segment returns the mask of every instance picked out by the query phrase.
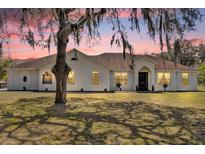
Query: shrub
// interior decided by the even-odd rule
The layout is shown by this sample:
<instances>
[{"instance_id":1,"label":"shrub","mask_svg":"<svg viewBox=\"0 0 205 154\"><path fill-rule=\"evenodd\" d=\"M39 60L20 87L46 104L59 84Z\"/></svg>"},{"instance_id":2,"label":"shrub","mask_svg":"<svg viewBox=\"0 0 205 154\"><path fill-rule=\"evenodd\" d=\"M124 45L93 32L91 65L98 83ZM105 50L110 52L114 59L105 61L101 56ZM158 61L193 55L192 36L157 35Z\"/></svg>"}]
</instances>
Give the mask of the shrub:
<instances>
[{"instance_id":1,"label":"shrub","mask_svg":"<svg viewBox=\"0 0 205 154\"><path fill-rule=\"evenodd\" d=\"M168 88L168 84L166 83L164 83L163 86L165 93L166 91L167 86Z\"/></svg>"},{"instance_id":2,"label":"shrub","mask_svg":"<svg viewBox=\"0 0 205 154\"><path fill-rule=\"evenodd\" d=\"M119 83L116 83L116 87L119 89L120 89L121 92L121 85L123 84Z\"/></svg>"},{"instance_id":3,"label":"shrub","mask_svg":"<svg viewBox=\"0 0 205 154\"><path fill-rule=\"evenodd\" d=\"M154 93L155 89L155 86L153 84L152 86L152 90Z\"/></svg>"}]
</instances>

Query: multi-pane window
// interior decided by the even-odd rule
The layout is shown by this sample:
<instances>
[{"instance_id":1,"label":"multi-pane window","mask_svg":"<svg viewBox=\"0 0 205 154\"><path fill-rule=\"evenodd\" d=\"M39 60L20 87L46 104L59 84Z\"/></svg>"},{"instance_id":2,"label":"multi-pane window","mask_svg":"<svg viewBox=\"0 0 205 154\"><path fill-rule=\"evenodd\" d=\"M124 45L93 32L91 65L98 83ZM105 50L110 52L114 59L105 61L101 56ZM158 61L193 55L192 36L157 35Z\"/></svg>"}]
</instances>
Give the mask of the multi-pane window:
<instances>
[{"instance_id":1,"label":"multi-pane window","mask_svg":"<svg viewBox=\"0 0 205 154\"><path fill-rule=\"evenodd\" d=\"M184 85L188 85L189 83L189 74L187 73L182 73L182 84Z\"/></svg>"},{"instance_id":2,"label":"multi-pane window","mask_svg":"<svg viewBox=\"0 0 205 154\"><path fill-rule=\"evenodd\" d=\"M52 74L49 72L45 72L43 75L42 80L42 84L52 84Z\"/></svg>"},{"instance_id":3,"label":"multi-pane window","mask_svg":"<svg viewBox=\"0 0 205 154\"><path fill-rule=\"evenodd\" d=\"M70 85L75 84L75 72L74 71L70 71L68 75L68 84L72 84Z\"/></svg>"},{"instance_id":4,"label":"multi-pane window","mask_svg":"<svg viewBox=\"0 0 205 154\"><path fill-rule=\"evenodd\" d=\"M92 85L99 85L99 72L92 72Z\"/></svg>"},{"instance_id":5,"label":"multi-pane window","mask_svg":"<svg viewBox=\"0 0 205 154\"><path fill-rule=\"evenodd\" d=\"M166 72L161 72L157 73L157 81L158 85L162 85L167 84L169 85L171 81L170 78L171 78L171 74Z\"/></svg>"},{"instance_id":6,"label":"multi-pane window","mask_svg":"<svg viewBox=\"0 0 205 154\"><path fill-rule=\"evenodd\" d=\"M127 85L128 83L128 73L126 72L117 72L114 74L115 84L120 83L122 84L120 85Z\"/></svg>"}]
</instances>

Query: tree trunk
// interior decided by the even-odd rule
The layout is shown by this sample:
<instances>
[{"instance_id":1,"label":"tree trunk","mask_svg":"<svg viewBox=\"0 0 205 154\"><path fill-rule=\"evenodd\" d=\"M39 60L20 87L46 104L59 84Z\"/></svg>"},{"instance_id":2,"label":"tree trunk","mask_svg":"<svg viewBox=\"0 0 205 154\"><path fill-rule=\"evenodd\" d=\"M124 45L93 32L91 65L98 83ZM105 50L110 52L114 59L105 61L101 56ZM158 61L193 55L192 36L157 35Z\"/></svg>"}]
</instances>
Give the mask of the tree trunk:
<instances>
[{"instance_id":1,"label":"tree trunk","mask_svg":"<svg viewBox=\"0 0 205 154\"><path fill-rule=\"evenodd\" d=\"M60 39L58 35L57 50L56 64L53 66L52 71L54 73L56 80L56 89L55 104L64 104L68 101L66 99L67 89L67 82L68 74L71 70L66 63L66 48L68 43L67 39L65 42L61 37Z\"/></svg>"}]
</instances>

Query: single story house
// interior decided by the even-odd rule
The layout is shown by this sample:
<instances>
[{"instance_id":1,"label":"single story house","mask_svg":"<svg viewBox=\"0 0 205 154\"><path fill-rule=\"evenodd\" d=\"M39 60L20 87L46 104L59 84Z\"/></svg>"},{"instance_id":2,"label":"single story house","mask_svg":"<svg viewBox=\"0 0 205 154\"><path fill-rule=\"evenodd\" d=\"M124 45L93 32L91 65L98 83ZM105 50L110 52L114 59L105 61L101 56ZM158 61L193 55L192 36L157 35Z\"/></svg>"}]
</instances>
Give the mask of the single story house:
<instances>
[{"instance_id":1,"label":"single story house","mask_svg":"<svg viewBox=\"0 0 205 154\"><path fill-rule=\"evenodd\" d=\"M118 90L117 83L121 83L121 89L125 91L132 91L139 90L148 91L154 89L156 91L162 91L164 83L168 84L167 91L193 91L197 90L197 72L194 68L178 64L175 66L174 62L170 61L165 61L165 65L162 59L149 55L134 55L133 59L134 61L134 67L133 67L128 53L124 61L122 53L105 53L94 56L87 55L76 49L71 49L67 54L66 60L68 65L72 70L69 74L67 87L68 91L113 91ZM55 63L56 55L57 54L37 59L31 60L19 63L8 69L8 90L52 91L56 91L56 83L54 74L52 74L51 70Z\"/></svg>"}]
</instances>

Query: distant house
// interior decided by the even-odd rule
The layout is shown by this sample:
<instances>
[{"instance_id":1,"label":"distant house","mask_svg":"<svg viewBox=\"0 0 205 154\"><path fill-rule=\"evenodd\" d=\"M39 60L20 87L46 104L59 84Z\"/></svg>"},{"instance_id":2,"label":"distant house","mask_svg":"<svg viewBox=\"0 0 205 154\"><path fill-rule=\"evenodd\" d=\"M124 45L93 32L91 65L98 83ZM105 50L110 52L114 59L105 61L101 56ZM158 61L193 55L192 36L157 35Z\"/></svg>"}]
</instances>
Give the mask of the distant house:
<instances>
[{"instance_id":1,"label":"distant house","mask_svg":"<svg viewBox=\"0 0 205 154\"><path fill-rule=\"evenodd\" d=\"M147 55L134 55L134 68L131 67L131 61L128 54L124 61L122 53L105 53L95 56L90 56L83 53L75 49L70 50L72 51L67 52L67 64L71 67L72 71L68 74L68 82L67 87L68 91L114 91L119 89L116 86L117 83L121 83L121 89L126 91L130 91L141 90L146 91L150 90L154 87L155 91L159 91L163 90L163 84L168 84L167 91L192 91L197 90L197 73L196 69L179 64L175 67L174 63L170 61L165 61L165 65L163 64L163 60L159 58L153 56ZM54 74L52 74L51 70L55 63L56 55L53 55L45 57L39 59L31 60L17 64L8 70L8 90L26 90L49 91L55 91L56 87L56 83Z\"/></svg>"}]
</instances>

